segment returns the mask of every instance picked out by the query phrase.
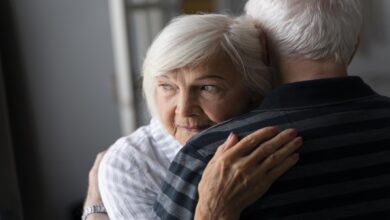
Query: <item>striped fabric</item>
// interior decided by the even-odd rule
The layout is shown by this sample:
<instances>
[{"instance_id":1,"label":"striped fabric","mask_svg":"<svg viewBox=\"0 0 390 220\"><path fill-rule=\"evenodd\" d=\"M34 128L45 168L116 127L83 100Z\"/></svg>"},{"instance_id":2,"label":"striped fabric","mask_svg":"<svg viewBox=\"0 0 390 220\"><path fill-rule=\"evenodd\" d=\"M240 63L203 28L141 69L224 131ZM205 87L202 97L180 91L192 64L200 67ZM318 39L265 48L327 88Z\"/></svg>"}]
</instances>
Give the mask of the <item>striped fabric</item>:
<instances>
[{"instance_id":1,"label":"striped fabric","mask_svg":"<svg viewBox=\"0 0 390 220\"><path fill-rule=\"evenodd\" d=\"M157 119L152 119L149 125L141 127L128 136L121 138L109 148L100 164L98 177L101 195L109 216L113 220L144 220L155 219L151 216L154 202L161 189L160 186L171 162L176 154L182 147L171 135L167 134Z\"/></svg>"},{"instance_id":2,"label":"striped fabric","mask_svg":"<svg viewBox=\"0 0 390 220\"><path fill-rule=\"evenodd\" d=\"M300 151L300 160L296 166L278 180L264 196L241 213L241 219L317 219L390 219L390 99L375 93L359 77L343 77L338 78L308 81L284 85L270 93L265 99L261 107L247 114L223 123L209 129L190 141L176 156L170 167L162 188L162 192L154 205L154 210L159 219L192 219L197 202L197 187L204 169L218 147L227 137L231 130L241 137L259 128L272 125L282 130L288 128L296 128L305 141Z\"/></svg>"}]
</instances>

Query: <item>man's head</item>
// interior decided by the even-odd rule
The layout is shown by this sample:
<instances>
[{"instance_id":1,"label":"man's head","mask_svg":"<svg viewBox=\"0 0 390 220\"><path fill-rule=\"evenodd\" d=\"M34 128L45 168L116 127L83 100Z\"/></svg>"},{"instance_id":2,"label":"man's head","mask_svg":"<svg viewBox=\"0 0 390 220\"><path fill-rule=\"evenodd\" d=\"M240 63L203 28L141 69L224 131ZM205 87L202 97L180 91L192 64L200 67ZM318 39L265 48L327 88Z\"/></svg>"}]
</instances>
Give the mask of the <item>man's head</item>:
<instances>
[{"instance_id":1,"label":"man's head","mask_svg":"<svg viewBox=\"0 0 390 220\"><path fill-rule=\"evenodd\" d=\"M247 14L254 17L259 26L263 28L268 36L269 48L279 62L288 61L301 61L301 60L332 63L347 66L351 60L358 44L362 21L362 8L359 0L249 0L246 5L245 9Z\"/></svg>"}]
</instances>

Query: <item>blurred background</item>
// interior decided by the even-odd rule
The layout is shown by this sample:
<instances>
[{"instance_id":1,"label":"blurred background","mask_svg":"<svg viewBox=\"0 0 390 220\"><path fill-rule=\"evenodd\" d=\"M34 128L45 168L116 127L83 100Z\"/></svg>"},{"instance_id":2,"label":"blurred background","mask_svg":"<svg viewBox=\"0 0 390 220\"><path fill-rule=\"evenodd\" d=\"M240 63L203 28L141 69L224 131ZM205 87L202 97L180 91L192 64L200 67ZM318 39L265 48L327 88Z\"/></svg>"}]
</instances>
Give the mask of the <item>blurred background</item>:
<instances>
[{"instance_id":1,"label":"blurred background","mask_svg":"<svg viewBox=\"0 0 390 220\"><path fill-rule=\"evenodd\" d=\"M172 17L184 13L213 12L222 12L237 15L242 13L245 0L31 0L1 0L0 5L0 169L0 220L35 219L39 220L54 219L59 220L80 219L80 207L86 192L88 172L93 163L96 154L109 146L120 136L128 134L137 127L146 123L148 119L140 91L140 68L147 48L153 38ZM362 44L349 70L351 75L359 75L368 82L380 93L390 96L390 22L390 1L384 0L364 1L366 18L362 38Z\"/></svg>"}]
</instances>

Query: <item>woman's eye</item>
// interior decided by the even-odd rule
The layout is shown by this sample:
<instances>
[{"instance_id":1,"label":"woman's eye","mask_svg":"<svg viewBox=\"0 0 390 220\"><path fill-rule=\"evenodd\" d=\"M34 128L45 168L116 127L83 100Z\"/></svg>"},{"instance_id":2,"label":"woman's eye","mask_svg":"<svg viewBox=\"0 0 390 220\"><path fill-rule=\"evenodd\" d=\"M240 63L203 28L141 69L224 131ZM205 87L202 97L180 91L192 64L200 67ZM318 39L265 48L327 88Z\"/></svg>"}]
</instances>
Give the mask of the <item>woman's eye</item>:
<instances>
[{"instance_id":1,"label":"woman's eye","mask_svg":"<svg viewBox=\"0 0 390 220\"><path fill-rule=\"evenodd\" d=\"M163 91L173 91L174 89L174 87L172 85L168 84L160 84L158 85L161 89L162 88Z\"/></svg>"},{"instance_id":2,"label":"woman's eye","mask_svg":"<svg viewBox=\"0 0 390 220\"><path fill-rule=\"evenodd\" d=\"M214 93L218 92L218 90L217 86L211 85L203 85L205 86L201 86L201 90L209 93Z\"/></svg>"}]
</instances>

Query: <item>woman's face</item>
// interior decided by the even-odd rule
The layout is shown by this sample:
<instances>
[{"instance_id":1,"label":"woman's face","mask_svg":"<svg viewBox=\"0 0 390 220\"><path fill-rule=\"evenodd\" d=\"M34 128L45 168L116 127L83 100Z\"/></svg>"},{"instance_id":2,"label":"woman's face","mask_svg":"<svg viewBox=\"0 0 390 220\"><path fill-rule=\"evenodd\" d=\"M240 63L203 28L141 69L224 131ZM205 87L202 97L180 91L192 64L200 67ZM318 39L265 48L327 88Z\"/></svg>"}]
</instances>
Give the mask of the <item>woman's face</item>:
<instances>
[{"instance_id":1,"label":"woman's face","mask_svg":"<svg viewBox=\"0 0 390 220\"><path fill-rule=\"evenodd\" d=\"M241 74L237 72L230 60L227 57L213 58L206 63L193 68L184 68L162 75L155 77L156 87L156 100L160 117L162 123L169 133L175 137L181 144L185 144L193 135L213 125L245 112L248 110L251 100L248 89Z\"/></svg>"}]
</instances>

